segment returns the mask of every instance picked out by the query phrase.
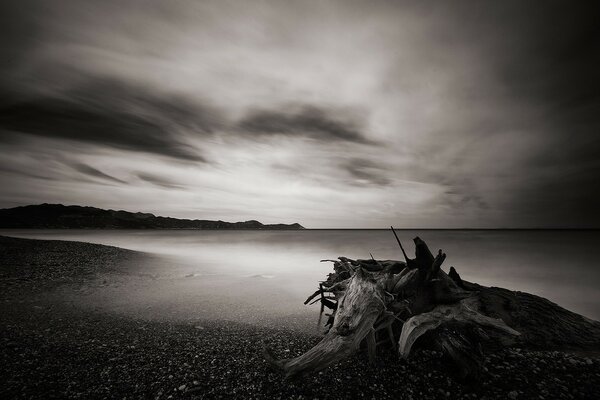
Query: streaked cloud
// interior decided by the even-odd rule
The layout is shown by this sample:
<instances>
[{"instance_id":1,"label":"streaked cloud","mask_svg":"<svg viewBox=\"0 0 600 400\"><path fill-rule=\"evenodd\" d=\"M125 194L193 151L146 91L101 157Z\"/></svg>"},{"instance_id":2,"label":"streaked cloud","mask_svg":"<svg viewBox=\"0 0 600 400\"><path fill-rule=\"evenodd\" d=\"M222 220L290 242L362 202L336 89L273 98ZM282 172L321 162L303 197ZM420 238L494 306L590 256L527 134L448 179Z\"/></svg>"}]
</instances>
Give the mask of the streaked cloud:
<instances>
[{"instance_id":1,"label":"streaked cloud","mask_svg":"<svg viewBox=\"0 0 600 400\"><path fill-rule=\"evenodd\" d=\"M2 146L0 207L53 201L150 212L181 217L233 220L257 219L269 223L297 221L308 227L379 227L391 225L417 227L487 227L600 226L600 213L597 208L600 149L598 138L600 108L600 35L597 22L598 4L550 2L540 6L519 1L426 3L411 1L172 1L25 1L0 4L0 25L7 32L0 36L0 142Z\"/></svg>"},{"instance_id":2,"label":"streaked cloud","mask_svg":"<svg viewBox=\"0 0 600 400\"><path fill-rule=\"evenodd\" d=\"M327 110L314 106L288 106L276 111L253 111L239 123L239 129L258 135L279 135L304 136L323 141L346 141L364 144L373 143L362 130L358 123L351 121L356 117L349 115L336 115L336 110Z\"/></svg>"},{"instance_id":3,"label":"streaked cloud","mask_svg":"<svg viewBox=\"0 0 600 400\"><path fill-rule=\"evenodd\" d=\"M371 185L382 186L387 186L392 184L392 180L387 176L389 172L385 165L366 159L353 158L344 163L342 166L354 179L353 184L360 186L367 186Z\"/></svg>"},{"instance_id":4,"label":"streaked cloud","mask_svg":"<svg viewBox=\"0 0 600 400\"><path fill-rule=\"evenodd\" d=\"M33 98L13 103L0 108L0 129L9 132L85 142L113 148L145 152L192 161L205 162L200 150L191 145L182 133L184 130L194 135L210 134L219 123L216 111L194 104L188 99L163 93L154 93L146 89L114 80L93 77L89 77L83 85L44 95L34 94Z\"/></svg>"},{"instance_id":5,"label":"streaked cloud","mask_svg":"<svg viewBox=\"0 0 600 400\"><path fill-rule=\"evenodd\" d=\"M70 165L79 172L86 175L108 181L109 182L121 184L126 184L129 182L114 177L84 163L75 163Z\"/></svg>"},{"instance_id":6,"label":"streaked cloud","mask_svg":"<svg viewBox=\"0 0 600 400\"><path fill-rule=\"evenodd\" d=\"M183 187L182 185L173 182L166 178L151 174L147 173L141 173L141 172L137 174L137 177L143 181L148 182L157 186L169 189L179 189Z\"/></svg>"}]
</instances>

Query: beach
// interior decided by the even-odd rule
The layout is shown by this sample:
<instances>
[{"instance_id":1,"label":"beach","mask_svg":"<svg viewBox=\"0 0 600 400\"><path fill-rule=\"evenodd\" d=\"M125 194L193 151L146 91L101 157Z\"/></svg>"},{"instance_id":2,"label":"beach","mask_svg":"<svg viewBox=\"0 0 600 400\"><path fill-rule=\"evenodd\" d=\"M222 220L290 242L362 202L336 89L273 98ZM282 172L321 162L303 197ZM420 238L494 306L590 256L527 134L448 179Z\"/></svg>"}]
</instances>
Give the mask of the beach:
<instances>
[{"instance_id":1,"label":"beach","mask_svg":"<svg viewBox=\"0 0 600 400\"><path fill-rule=\"evenodd\" d=\"M0 391L2 398L299 398L392 398L396 399L473 398L539 398L592 399L600 392L600 360L595 352L580 353L511 348L487 355L483 379L478 383L460 382L453 377L452 370L435 351L422 351L407 360L379 353L376 365L370 365L362 353L319 373L294 380L287 380L277 371L272 371L264 360L262 352L263 342L271 347L278 358L288 358L300 355L319 341L319 333L306 328L305 317L252 319L235 320L235 312L220 319L221 309L203 313L197 318L151 318L145 313L120 312L116 307L90 307L90 302L105 298L97 295L107 288L110 295L123 294L118 283L154 278L140 272L140 266L157 261L149 254L108 246L78 242L33 240L0 237L0 305L2 316L0 331L3 349L1 364L2 385ZM87 302L74 301L86 298Z\"/></svg>"}]
</instances>

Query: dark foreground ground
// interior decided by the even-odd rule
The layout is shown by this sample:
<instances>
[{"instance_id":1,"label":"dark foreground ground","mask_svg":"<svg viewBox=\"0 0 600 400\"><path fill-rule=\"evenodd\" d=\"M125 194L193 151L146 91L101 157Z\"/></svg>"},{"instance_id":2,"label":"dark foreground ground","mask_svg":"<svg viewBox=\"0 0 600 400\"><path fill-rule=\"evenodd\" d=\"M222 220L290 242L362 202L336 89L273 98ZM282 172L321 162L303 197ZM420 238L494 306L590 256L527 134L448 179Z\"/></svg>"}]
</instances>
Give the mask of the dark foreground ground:
<instances>
[{"instance_id":1,"label":"dark foreground ground","mask_svg":"<svg viewBox=\"0 0 600 400\"><path fill-rule=\"evenodd\" d=\"M261 355L262 341L268 342L278 357L293 357L305 351L317 342L320 338L284 329L271 329L227 322L209 321L190 324L139 320L83 310L74 305L59 301L52 293L57 286L75 288L83 282L94 279L97 273L126 273L126 264L144 255L116 248L72 242L36 241L0 237L0 392L0 398L269 398L328 398L361 398L430 399L434 398L543 399L598 399L600 392L600 362L594 354L575 354L509 349L490 355L482 381L478 383L459 383L452 378L450 369L435 352L422 352L407 362L380 354L378 366L369 366L362 354L335 367L301 380L289 381L268 368Z\"/></svg>"}]
</instances>

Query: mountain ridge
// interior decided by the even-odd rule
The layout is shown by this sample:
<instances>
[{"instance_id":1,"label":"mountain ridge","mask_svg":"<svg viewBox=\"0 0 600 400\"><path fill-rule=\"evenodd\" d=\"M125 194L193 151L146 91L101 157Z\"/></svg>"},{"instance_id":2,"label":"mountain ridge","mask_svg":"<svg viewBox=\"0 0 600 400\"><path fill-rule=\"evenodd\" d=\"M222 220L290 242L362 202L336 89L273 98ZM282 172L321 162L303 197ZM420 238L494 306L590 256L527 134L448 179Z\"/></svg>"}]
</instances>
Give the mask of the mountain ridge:
<instances>
[{"instance_id":1,"label":"mountain ridge","mask_svg":"<svg viewBox=\"0 0 600 400\"><path fill-rule=\"evenodd\" d=\"M45 229L194 229L198 230L225 229L268 230L300 230L305 228L298 223L288 224L263 224L255 220L239 222L229 222L218 220L182 219L170 217L157 216L151 213L133 212L121 210L104 209L87 206L55 204L44 203L37 205L31 205L0 209L0 228Z\"/></svg>"}]
</instances>

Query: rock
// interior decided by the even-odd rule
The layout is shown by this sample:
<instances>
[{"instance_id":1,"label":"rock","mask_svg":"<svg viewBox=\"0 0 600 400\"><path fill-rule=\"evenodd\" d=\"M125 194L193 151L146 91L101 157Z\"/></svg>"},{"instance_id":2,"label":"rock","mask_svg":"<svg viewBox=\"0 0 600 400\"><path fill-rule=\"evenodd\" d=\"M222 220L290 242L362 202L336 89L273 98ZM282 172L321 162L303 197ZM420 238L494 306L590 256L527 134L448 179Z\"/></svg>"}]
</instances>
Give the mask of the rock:
<instances>
[{"instance_id":1,"label":"rock","mask_svg":"<svg viewBox=\"0 0 600 400\"><path fill-rule=\"evenodd\" d=\"M184 384L178 387L179 392L180 391L184 391L186 388L186 384Z\"/></svg>"},{"instance_id":2,"label":"rock","mask_svg":"<svg viewBox=\"0 0 600 400\"><path fill-rule=\"evenodd\" d=\"M508 398L514 400L515 398L516 400L518 396L518 392L516 391L512 391L508 393Z\"/></svg>"}]
</instances>

